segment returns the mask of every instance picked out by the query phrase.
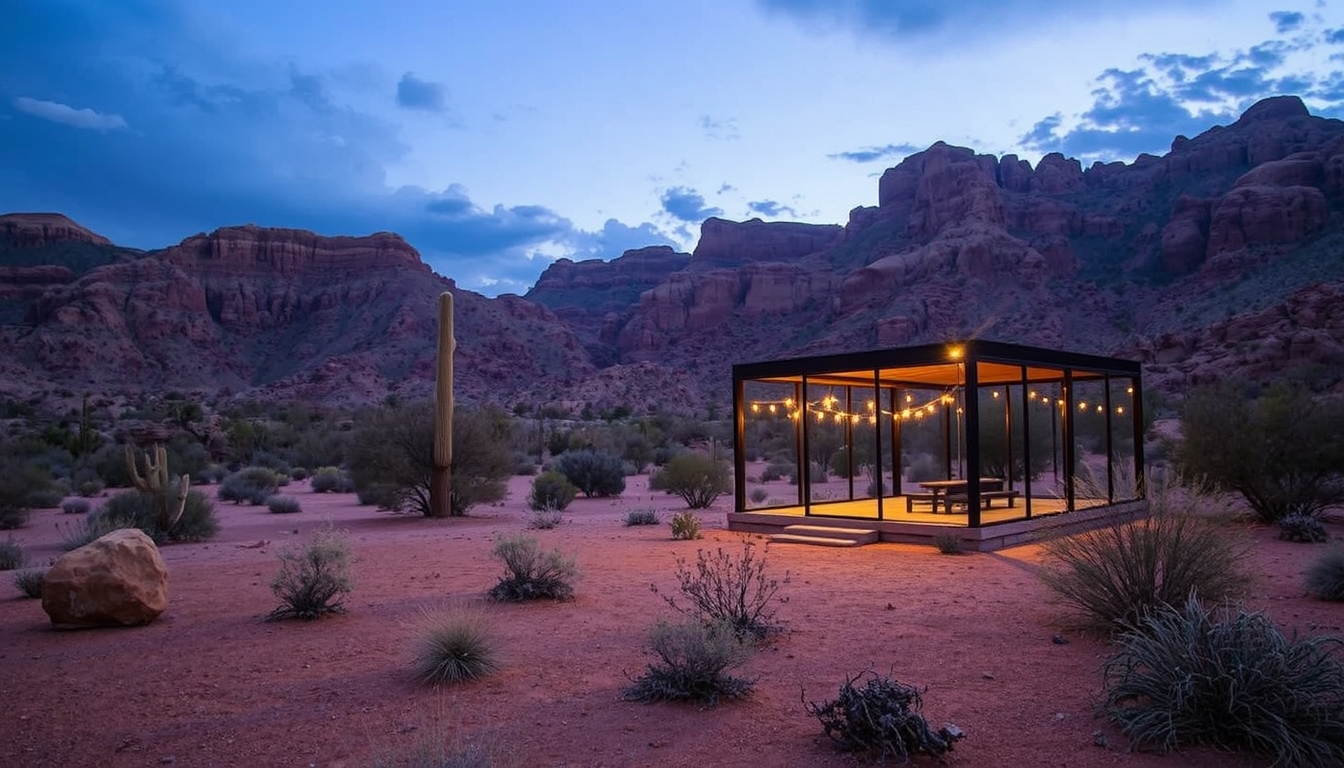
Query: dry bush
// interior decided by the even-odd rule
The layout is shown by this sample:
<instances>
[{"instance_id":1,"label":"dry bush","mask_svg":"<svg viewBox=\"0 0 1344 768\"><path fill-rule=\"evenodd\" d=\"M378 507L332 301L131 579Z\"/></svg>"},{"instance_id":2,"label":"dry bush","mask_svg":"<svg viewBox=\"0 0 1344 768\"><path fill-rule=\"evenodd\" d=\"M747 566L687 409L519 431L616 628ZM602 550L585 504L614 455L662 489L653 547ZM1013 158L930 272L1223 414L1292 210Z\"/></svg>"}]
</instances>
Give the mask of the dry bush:
<instances>
[{"instance_id":1,"label":"dry bush","mask_svg":"<svg viewBox=\"0 0 1344 768\"><path fill-rule=\"evenodd\" d=\"M660 622L651 630L650 642L658 661L648 665L644 673L623 691L623 699L645 702L692 700L714 706L720 698L733 699L746 697L754 687L752 681L729 674L726 670L743 665L751 650L740 641L731 625L720 622L709 623L693 620L674 624Z\"/></svg>"}]
</instances>

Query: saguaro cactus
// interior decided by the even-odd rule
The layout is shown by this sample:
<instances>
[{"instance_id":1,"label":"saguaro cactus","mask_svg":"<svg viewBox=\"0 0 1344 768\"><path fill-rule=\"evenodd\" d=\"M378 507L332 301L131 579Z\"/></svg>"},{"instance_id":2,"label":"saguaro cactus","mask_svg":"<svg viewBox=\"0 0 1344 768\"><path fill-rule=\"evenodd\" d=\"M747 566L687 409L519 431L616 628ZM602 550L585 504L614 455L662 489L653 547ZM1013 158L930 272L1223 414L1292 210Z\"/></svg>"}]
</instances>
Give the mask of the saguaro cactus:
<instances>
[{"instance_id":1,"label":"saguaro cactus","mask_svg":"<svg viewBox=\"0 0 1344 768\"><path fill-rule=\"evenodd\" d=\"M171 530L180 519L184 511L189 489L189 476L185 474L175 483L169 481L166 448L157 444L153 450L144 452L144 475L140 474L134 447L128 444L125 449L126 459L134 486L143 493L148 493L153 497L158 529L165 533Z\"/></svg>"},{"instance_id":2,"label":"saguaro cactus","mask_svg":"<svg viewBox=\"0 0 1344 768\"><path fill-rule=\"evenodd\" d=\"M447 517L452 513L451 503L452 428L454 403L453 388L455 340L454 336L453 297L451 293L445 292L440 296L435 397L435 422L433 456L430 489L430 517Z\"/></svg>"}]
</instances>

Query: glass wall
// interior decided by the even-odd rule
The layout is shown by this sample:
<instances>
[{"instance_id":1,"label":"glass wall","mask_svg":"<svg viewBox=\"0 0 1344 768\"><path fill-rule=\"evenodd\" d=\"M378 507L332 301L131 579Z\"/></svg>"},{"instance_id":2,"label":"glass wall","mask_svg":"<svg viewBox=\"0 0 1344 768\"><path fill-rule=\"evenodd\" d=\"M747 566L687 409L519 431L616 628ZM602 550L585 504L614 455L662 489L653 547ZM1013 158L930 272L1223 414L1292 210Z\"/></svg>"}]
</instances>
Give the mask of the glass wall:
<instances>
[{"instance_id":1,"label":"glass wall","mask_svg":"<svg viewBox=\"0 0 1344 768\"><path fill-rule=\"evenodd\" d=\"M799 440L797 398L797 386L791 383L749 382L745 388L743 447L746 469L746 508L750 510L797 505L801 503L797 480L797 460Z\"/></svg>"}]
</instances>

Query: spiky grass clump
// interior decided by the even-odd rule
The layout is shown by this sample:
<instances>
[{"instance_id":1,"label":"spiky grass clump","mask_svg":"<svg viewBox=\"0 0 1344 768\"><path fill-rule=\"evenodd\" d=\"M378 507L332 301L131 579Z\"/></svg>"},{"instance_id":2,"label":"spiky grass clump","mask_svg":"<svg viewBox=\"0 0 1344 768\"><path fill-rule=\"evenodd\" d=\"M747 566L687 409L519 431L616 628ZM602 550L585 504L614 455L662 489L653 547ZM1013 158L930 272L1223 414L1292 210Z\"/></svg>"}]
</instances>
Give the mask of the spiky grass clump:
<instances>
[{"instance_id":1,"label":"spiky grass clump","mask_svg":"<svg viewBox=\"0 0 1344 768\"><path fill-rule=\"evenodd\" d=\"M498 668L495 639L488 618L484 612L473 608L454 608L426 615L417 631L415 654L412 663L412 673L417 681L434 686L470 681L486 676Z\"/></svg>"},{"instance_id":2,"label":"spiky grass clump","mask_svg":"<svg viewBox=\"0 0 1344 768\"><path fill-rule=\"evenodd\" d=\"M652 628L650 638L651 646L658 660L649 664L645 672L623 691L623 699L646 702L692 700L715 706L719 699L736 699L746 697L753 688L753 681L728 674L727 670L741 666L749 656L750 648L739 640L732 626L721 622L707 624L694 620L671 624L661 621Z\"/></svg>"},{"instance_id":3,"label":"spiky grass clump","mask_svg":"<svg viewBox=\"0 0 1344 768\"><path fill-rule=\"evenodd\" d=\"M266 616L268 621L289 618L312 620L328 614L344 612L343 599L354 588L350 570L353 560L348 540L344 533L330 526L325 526L316 531L302 549L287 549L279 553L281 568L271 583L271 589L283 603Z\"/></svg>"},{"instance_id":4,"label":"spiky grass clump","mask_svg":"<svg viewBox=\"0 0 1344 768\"><path fill-rule=\"evenodd\" d=\"M701 538L701 524L697 515L689 511L684 511L676 514L672 517L670 522L672 538L676 540L691 540Z\"/></svg>"},{"instance_id":5,"label":"spiky grass clump","mask_svg":"<svg viewBox=\"0 0 1344 768\"><path fill-rule=\"evenodd\" d=\"M790 581L786 572L781 580L768 574L765 555L757 555L754 542L746 540L741 554L734 557L720 548L711 553L699 549L694 567L682 557L676 560L676 574L679 590L688 602L684 604L672 595L664 595L664 600L674 609L703 624L723 623L731 627L738 638L744 641L759 641L783 631L783 625L776 616L776 605L785 599L778 597L779 589Z\"/></svg>"},{"instance_id":6,"label":"spiky grass clump","mask_svg":"<svg viewBox=\"0 0 1344 768\"><path fill-rule=\"evenodd\" d=\"M21 568L26 562L26 554L21 545L11 537L0 543L0 570L11 570Z\"/></svg>"},{"instance_id":7,"label":"spiky grass clump","mask_svg":"<svg viewBox=\"0 0 1344 768\"><path fill-rule=\"evenodd\" d=\"M31 569L18 571L14 574L13 583L26 599L36 599L41 597L47 569Z\"/></svg>"},{"instance_id":8,"label":"spiky grass clump","mask_svg":"<svg viewBox=\"0 0 1344 768\"><path fill-rule=\"evenodd\" d=\"M278 495L272 495L266 501L266 505L271 513L278 514L291 514L301 512L301 505L297 498Z\"/></svg>"},{"instance_id":9,"label":"spiky grass clump","mask_svg":"<svg viewBox=\"0 0 1344 768\"><path fill-rule=\"evenodd\" d=\"M1337 546L1323 554L1308 567L1305 580L1307 591L1317 598L1332 601L1344 601L1344 547Z\"/></svg>"},{"instance_id":10,"label":"spiky grass clump","mask_svg":"<svg viewBox=\"0 0 1344 768\"><path fill-rule=\"evenodd\" d=\"M1247 579L1242 566L1248 545L1213 521L1184 512L1159 511L1148 518L1131 523L1116 523L1093 531L1048 540L1045 547L1050 563L1040 572L1044 583L1082 616L1088 625L1109 631L1136 623L1143 615L1160 606L1181 605L1192 592L1207 600L1219 600L1242 589Z\"/></svg>"},{"instance_id":11,"label":"spiky grass clump","mask_svg":"<svg viewBox=\"0 0 1344 768\"><path fill-rule=\"evenodd\" d=\"M568 600L573 597L574 583L578 576L578 569L574 558L563 554L559 549L542 552L537 539L530 536L520 535L501 538L494 547L491 555L505 565L505 573L490 591L488 596L497 601L524 601L536 599Z\"/></svg>"},{"instance_id":12,"label":"spiky grass clump","mask_svg":"<svg viewBox=\"0 0 1344 768\"><path fill-rule=\"evenodd\" d=\"M639 509L628 512L624 522L625 526L639 526L656 525L660 522L657 511L652 509Z\"/></svg>"},{"instance_id":13,"label":"spiky grass clump","mask_svg":"<svg viewBox=\"0 0 1344 768\"><path fill-rule=\"evenodd\" d=\"M1201 744L1273 757L1278 766L1336 766L1344 764L1344 661L1338 656L1342 644L1337 638L1317 637L1289 639L1264 614L1228 609L1217 617L1192 596L1180 607L1160 606L1118 637L1119 651L1104 664L1104 712L1140 747L1168 751L1183 745Z\"/></svg>"},{"instance_id":14,"label":"spiky grass clump","mask_svg":"<svg viewBox=\"0 0 1344 768\"><path fill-rule=\"evenodd\" d=\"M558 509L539 509L531 511L528 526L530 529L544 530L549 530L558 527L563 521L563 512Z\"/></svg>"},{"instance_id":15,"label":"spiky grass clump","mask_svg":"<svg viewBox=\"0 0 1344 768\"><path fill-rule=\"evenodd\" d=\"M908 763L913 756L926 755L942 760L944 756L964 734L956 725L948 724L936 730L930 726L922 714L922 696L917 688L867 670L848 679L840 687L837 699L821 703L805 702L806 711L819 720L825 732L839 751L868 753L881 761L893 756L901 763ZM855 684L864 679L862 686Z\"/></svg>"}]
</instances>

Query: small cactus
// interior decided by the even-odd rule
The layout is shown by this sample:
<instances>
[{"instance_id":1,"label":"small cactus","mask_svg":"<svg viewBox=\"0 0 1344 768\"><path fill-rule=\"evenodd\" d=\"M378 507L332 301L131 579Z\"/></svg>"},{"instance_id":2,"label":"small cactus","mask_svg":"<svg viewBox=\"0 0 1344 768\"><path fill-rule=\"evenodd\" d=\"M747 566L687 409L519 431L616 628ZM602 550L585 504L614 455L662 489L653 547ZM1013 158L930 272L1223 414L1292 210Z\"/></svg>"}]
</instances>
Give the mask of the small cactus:
<instances>
[{"instance_id":1,"label":"small cactus","mask_svg":"<svg viewBox=\"0 0 1344 768\"><path fill-rule=\"evenodd\" d=\"M190 483L190 477L184 473L176 483L170 483L167 466L167 451L162 445L156 445L153 450L144 452L144 474L141 475L135 449L127 444L125 452L132 482L137 489L153 496L159 531L169 532L179 521L185 509Z\"/></svg>"}]
</instances>

